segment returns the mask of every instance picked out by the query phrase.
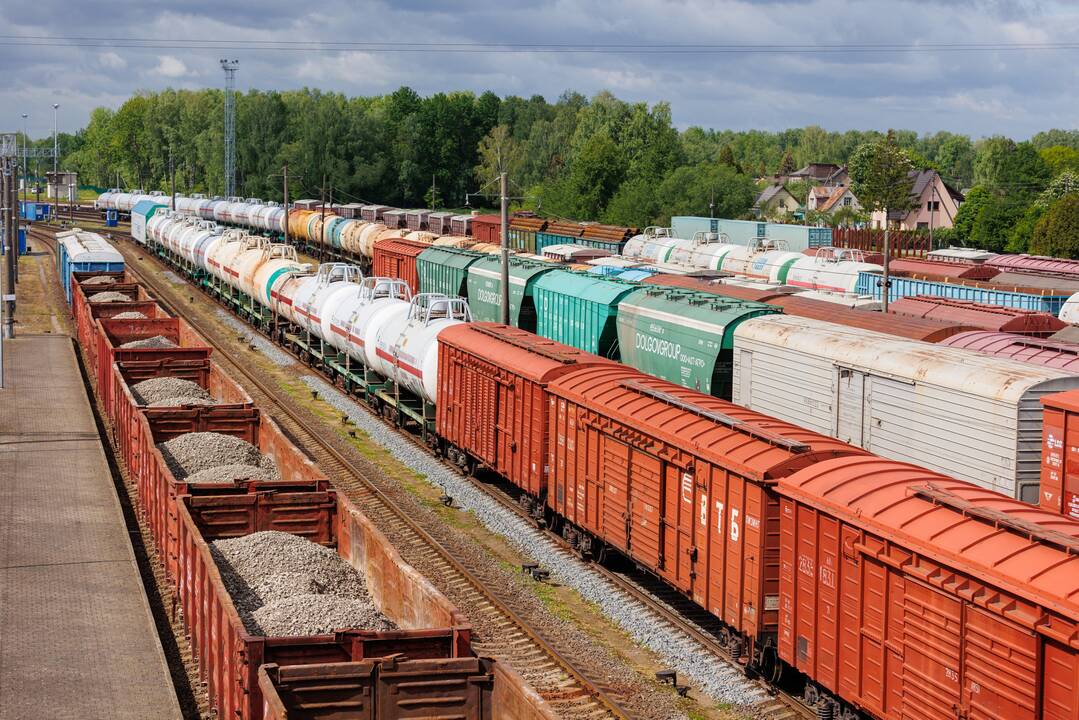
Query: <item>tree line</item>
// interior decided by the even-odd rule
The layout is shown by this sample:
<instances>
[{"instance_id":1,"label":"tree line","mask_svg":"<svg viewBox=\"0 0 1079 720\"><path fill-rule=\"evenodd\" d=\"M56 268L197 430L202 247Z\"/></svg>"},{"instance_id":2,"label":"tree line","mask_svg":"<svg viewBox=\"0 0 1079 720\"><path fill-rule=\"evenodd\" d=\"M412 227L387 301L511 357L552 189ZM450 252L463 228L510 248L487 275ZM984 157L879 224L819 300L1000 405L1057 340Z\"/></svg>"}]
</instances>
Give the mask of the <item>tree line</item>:
<instances>
[{"instance_id":1,"label":"tree line","mask_svg":"<svg viewBox=\"0 0 1079 720\"><path fill-rule=\"evenodd\" d=\"M310 89L283 92L254 90L236 96L237 194L280 201L282 166L289 165L291 196L319 197L332 191L335 202L365 201L404 206L494 206L499 169L509 173L515 204L550 216L637 226L668 223L673 214L749 217L762 178L817 162L846 163L859 147L885 139L881 131L830 132L816 126L773 132L675 128L668 103L627 103L604 91L590 98L568 91L552 103L539 95L528 98L466 92L439 93L424 97L407 87L382 96L356 97ZM1032 247L1037 227L1061 200L1079 190L1079 131L1049 130L1021 143L1001 136L979 139L948 132L926 134L897 129L892 141L907 152L916 167L935 168L955 189L972 189L944 240L1018 252ZM83 130L60 138L64 168L78 171L84 184L168 190L171 160L179 192L223 193L223 94L221 90L139 92L116 109L97 108Z\"/></svg>"}]
</instances>

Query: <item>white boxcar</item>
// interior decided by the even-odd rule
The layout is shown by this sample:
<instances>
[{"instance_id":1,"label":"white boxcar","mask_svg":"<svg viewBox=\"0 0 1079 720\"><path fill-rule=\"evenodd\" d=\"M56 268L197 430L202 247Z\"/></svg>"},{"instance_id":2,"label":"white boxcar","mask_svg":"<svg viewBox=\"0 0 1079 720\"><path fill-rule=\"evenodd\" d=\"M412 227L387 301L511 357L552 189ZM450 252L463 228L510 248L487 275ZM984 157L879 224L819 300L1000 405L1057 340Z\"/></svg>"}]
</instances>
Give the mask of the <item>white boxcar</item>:
<instances>
[{"instance_id":1,"label":"white boxcar","mask_svg":"<svg viewBox=\"0 0 1079 720\"><path fill-rule=\"evenodd\" d=\"M735 329L733 402L865 448L878 455L930 468L1028 502L1038 502L1042 429L1041 396L1079 387L1079 376L1061 371L799 317L773 316L749 319Z\"/></svg>"}]
</instances>

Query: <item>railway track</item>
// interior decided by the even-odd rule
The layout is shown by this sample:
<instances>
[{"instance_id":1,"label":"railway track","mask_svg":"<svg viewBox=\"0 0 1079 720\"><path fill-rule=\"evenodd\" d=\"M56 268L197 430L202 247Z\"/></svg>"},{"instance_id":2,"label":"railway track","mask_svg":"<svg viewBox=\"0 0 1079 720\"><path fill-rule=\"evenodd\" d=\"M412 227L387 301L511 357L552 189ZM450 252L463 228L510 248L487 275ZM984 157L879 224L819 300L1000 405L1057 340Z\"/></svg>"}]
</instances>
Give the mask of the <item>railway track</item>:
<instances>
[{"instance_id":1,"label":"railway track","mask_svg":"<svg viewBox=\"0 0 1079 720\"><path fill-rule=\"evenodd\" d=\"M245 388L260 408L269 412L296 444L307 452L339 489L362 506L366 514L393 537L397 547L423 559L424 573L437 585L453 588L457 597L466 597L471 622L500 629L500 637L483 637L472 644L478 654L506 659L544 697L560 717L589 719L634 717L622 705L616 693L602 686L580 662L562 656L555 647L509 607L510 598L502 598L480 571L465 567L378 487L377 482L324 438L317 428L297 409L295 400L257 375L252 369L233 359L230 346L235 343L190 312L182 311L178 300L168 299L178 293L145 267L150 261L118 242L131 274L156 293L158 303L170 314L184 318L216 349L215 360L243 379ZM38 226L31 230L36 239L55 239L52 230Z\"/></svg>"},{"instance_id":2,"label":"railway track","mask_svg":"<svg viewBox=\"0 0 1079 720\"><path fill-rule=\"evenodd\" d=\"M471 585L496 612L501 603L483 588L482 578L460 566L435 540L401 513L367 477L365 473L323 440L310 424L289 407L296 402L265 383L248 369L229 360L229 364L259 390L262 397L254 397L261 406L274 406L284 412L288 421L284 425L299 446L303 447L351 497L362 500L373 497L379 500L379 513L369 512L377 521L391 523L393 527L407 527L427 541L425 552L429 558L444 557L448 580L454 574L472 576ZM653 576L636 569L623 573L596 563L593 568L621 590L644 606L654 622L686 634L708 651L732 665L741 666L729 651L722 623ZM593 690L596 703L595 714L590 707L580 717L610 717L628 717L609 693L591 682L551 647L547 654L562 667L566 677L559 679L560 696L573 697L572 680ZM817 718L816 712L766 679L757 682L772 697L756 708L755 716L763 720L792 720ZM170 314L184 317L211 342L221 355L227 356L227 343L211 336L215 332L204 327L160 296L162 292L174 291L135 268L131 270L148 286L157 290L159 301ZM527 522L532 520L516 501L510 488L499 488L475 477L467 476L472 484ZM510 633L510 644L520 646L523 638L532 638L542 646L550 645L529 630L526 623L506 607L507 623L498 622L501 627L517 627L520 632ZM497 647L473 643L480 654L500 654ZM556 534L548 533L568 556L575 554ZM417 447L429 451L419 439L393 426ZM120 247L127 257L131 248ZM460 580L451 581L452 586L460 586ZM458 468L443 460L447 467Z\"/></svg>"}]
</instances>

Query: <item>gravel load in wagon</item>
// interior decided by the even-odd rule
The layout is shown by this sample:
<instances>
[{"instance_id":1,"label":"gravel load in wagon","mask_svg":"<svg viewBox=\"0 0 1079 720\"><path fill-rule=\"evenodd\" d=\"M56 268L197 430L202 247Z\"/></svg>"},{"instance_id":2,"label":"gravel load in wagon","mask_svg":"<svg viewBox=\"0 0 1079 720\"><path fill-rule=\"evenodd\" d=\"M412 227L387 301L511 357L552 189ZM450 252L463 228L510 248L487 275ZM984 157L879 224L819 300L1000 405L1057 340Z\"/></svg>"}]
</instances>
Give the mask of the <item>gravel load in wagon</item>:
<instances>
[{"instance_id":1,"label":"gravel load in wagon","mask_svg":"<svg viewBox=\"0 0 1079 720\"><path fill-rule=\"evenodd\" d=\"M229 483L247 480L270 481L280 479L277 474L259 466L238 463L212 467L191 474L186 477L185 481L192 484L215 483Z\"/></svg>"},{"instance_id":2,"label":"gravel load in wagon","mask_svg":"<svg viewBox=\"0 0 1079 720\"><path fill-rule=\"evenodd\" d=\"M120 349L142 349L167 348L176 347L176 344L168 338L162 335L157 335L151 337L128 342L120 345Z\"/></svg>"},{"instance_id":3,"label":"gravel load in wagon","mask_svg":"<svg viewBox=\"0 0 1079 720\"><path fill-rule=\"evenodd\" d=\"M122 293L110 291L106 291L104 292L100 292L90 296L87 300L91 303L120 302L125 302L131 300L128 296Z\"/></svg>"},{"instance_id":4,"label":"gravel load in wagon","mask_svg":"<svg viewBox=\"0 0 1079 720\"><path fill-rule=\"evenodd\" d=\"M123 320L127 320L148 319L144 313L136 311L131 311L120 313L111 317L110 319Z\"/></svg>"},{"instance_id":5,"label":"gravel load in wagon","mask_svg":"<svg viewBox=\"0 0 1079 720\"><path fill-rule=\"evenodd\" d=\"M224 466L245 465L262 468L268 475L270 480L279 480L280 476L274 460L267 456L262 455L257 447L240 438L215 432L194 432L180 435L157 446L169 468L177 480L183 480L194 474Z\"/></svg>"},{"instance_id":6,"label":"gravel load in wagon","mask_svg":"<svg viewBox=\"0 0 1079 720\"><path fill-rule=\"evenodd\" d=\"M210 547L226 588L233 599L243 622L250 632L270 636L300 636L321 634L344 628L381 631L396 629L396 625L379 611L368 593L365 578L333 550L296 535L278 531L261 531L242 537L213 541Z\"/></svg>"},{"instance_id":7,"label":"gravel load in wagon","mask_svg":"<svg viewBox=\"0 0 1079 720\"><path fill-rule=\"evenodd\" d=\"M217 403L208 391L196 382L178 377L155 377L134 384L130 389L136 401L143 405L154 407L165 407L188 404L201 405L212 405Z\"/></svg>"},{"instance_id":8,"label":"gravel load in wagon","mask_svg":"<svg viewBox=\"0 0 1079 720\"><path fill-rule=\"evenodd\" d=\"M111 285L117 282L116 278L109 276L99 276L83 280L81 284L85 286L107 285Z\"/></svg>"}]
</instances>

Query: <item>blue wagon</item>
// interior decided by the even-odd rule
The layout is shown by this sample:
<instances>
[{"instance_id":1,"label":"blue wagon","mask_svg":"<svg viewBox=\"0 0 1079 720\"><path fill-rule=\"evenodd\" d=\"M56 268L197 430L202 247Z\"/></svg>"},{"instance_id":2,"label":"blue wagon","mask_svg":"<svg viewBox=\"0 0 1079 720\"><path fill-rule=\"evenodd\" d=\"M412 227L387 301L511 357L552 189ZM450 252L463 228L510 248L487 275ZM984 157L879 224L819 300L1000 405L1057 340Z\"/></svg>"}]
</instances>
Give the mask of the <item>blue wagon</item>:
<instances>
[{"instance_id":1,"label":"blue wagon","mask_svg":"<svg viewBox=\"0 0 1079 720\"><path fill-rule=\"evenodd\" d=\"M75 272L122 272L125 268L123 256L98 234L79 229L75 229L57 234L58 246L57 260L58 266L58 275L63 285L68 304L72 303L71 284L71 274Z\"/></svg>"},{"instance_id":2,"label":"blue wagon","mask_svg":"<svg viewBox=\"0 0 1079 720\"><path fill-rule=\"evenodd\" d=\"M893 301L903 297L926 295L1049 313L1056 316L1070 295L1039 294L1009 291L983 287L892 276L890 280L889 300ZM882 294L880 282L882 278L879 273L861 272L858 277L856 287L857 294L870 296L879 300Z\"/></svg>"}]
</instances>

